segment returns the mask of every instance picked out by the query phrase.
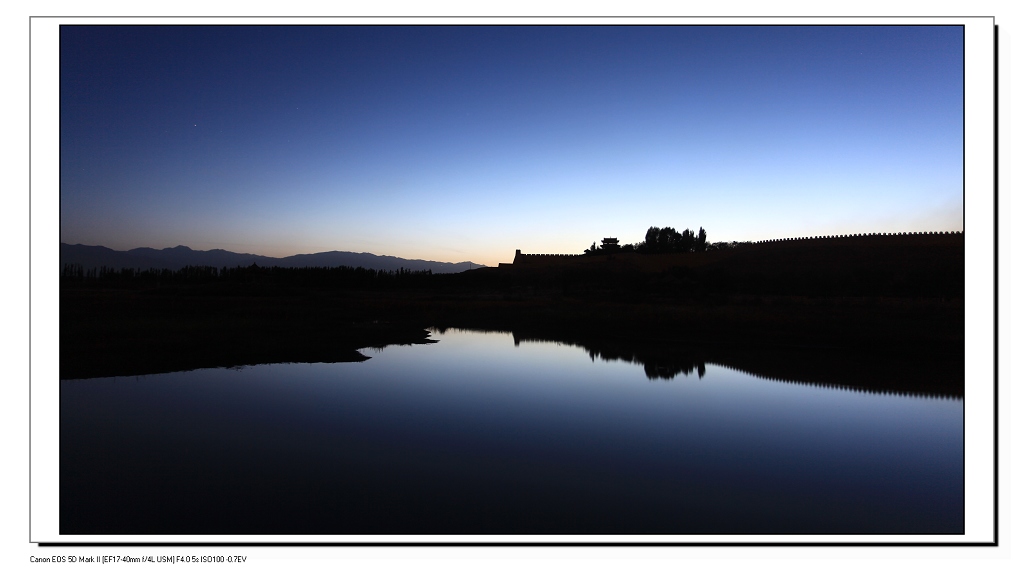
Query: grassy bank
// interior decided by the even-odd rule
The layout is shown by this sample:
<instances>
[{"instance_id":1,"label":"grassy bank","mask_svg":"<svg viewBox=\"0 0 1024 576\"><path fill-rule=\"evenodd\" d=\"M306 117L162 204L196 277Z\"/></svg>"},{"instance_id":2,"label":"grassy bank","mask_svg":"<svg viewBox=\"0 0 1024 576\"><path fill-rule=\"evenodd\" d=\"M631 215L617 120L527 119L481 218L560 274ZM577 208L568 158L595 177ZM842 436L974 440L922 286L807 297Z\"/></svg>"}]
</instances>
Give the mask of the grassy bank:
<instances>
[{"instance_id":1,"label":"grassy bank","mask_svg":"<svg viewBox=\"0 0 1024 576\"><path fill-rule=\"evenodd\" d=\"M430 326L529 332L568 342L583 335L604 339L672 342L674 346L743 349L804 348L822 350L859 350L871 353L928 355L963 354L963 300L876 298L736 297L707 301L650 298L626 302L598 293L566 297L561 290L522 288L506 290L426 290L356 291L203 284L152 288L101 288L84 285L62 286L60 317L60 371L62 379L154 373L202 368L280 362L334 362L366 359L356 349L428 342Z\"/></svg>"}]
</instances>

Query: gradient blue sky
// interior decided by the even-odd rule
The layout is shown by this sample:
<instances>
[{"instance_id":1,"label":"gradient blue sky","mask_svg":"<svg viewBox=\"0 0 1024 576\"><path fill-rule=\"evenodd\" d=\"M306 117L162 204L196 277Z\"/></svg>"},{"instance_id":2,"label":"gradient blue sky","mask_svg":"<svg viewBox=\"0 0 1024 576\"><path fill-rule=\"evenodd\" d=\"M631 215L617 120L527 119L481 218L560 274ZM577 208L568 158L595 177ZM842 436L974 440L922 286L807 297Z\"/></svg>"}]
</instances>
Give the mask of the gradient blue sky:
<instances>
[{"instance_id":1,"label":"gradient blue sky","mask_svg":"<svg viewBox=\"0 0 1024 576\"><path fill-rule=\"evenodd\" d=\"M651 225L706 229L710 242L827 234L963 229L963 29L959 26L471 26L61 26L60 60L61 241L119 248L185 246L278 256L336 250L493 265L513 259L514 251L577 253L607 235L635 243Z\"/></svg>"}]
</instances>

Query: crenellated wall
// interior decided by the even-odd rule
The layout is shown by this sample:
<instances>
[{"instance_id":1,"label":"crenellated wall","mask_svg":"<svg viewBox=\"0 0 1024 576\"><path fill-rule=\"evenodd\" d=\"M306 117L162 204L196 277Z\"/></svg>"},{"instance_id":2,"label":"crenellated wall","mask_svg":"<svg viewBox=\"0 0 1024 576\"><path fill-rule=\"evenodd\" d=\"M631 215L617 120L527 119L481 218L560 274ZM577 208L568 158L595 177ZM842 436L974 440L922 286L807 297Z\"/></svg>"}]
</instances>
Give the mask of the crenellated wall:
<instances>
[{"instance_id":1,"label":"crenellated wall","mask_svg":"<svg viewBox=\"0 0 1024 576\"><path fill-rule=\"evenodd\" d=\"M560 263L564 263L565 261L585 256L581 254L524 254L518 249L512 264L518 266L541 266Z\"/></svg>"},{"instance_id":2,"label":"crenellated wall","mask_svg":"<svg viewBox=\"0 0 1024 576\"><path fill-rule=\"evenodd\" d=\"M773 246L799 247L860 246L865 247L954 245L963 243L963 231L936 232L868 233L770 239L741 244L735 248L702 253L701 258L719 259L745 247L764 249ZM518 249L512 264L500 264L500 268L541 268L554 266L599 264L606 267L616 260L616 266L631 266L645 269L679 265L697 256L697 253L642 254L634 253L623 253L594 255L576 254L524 254Z\"/></svg>"},{"instance_id":3,"label":"crenellated wall","mask_svg":"<svg viewBox=\"0 0 1024 576\"><path fill-rule=\"evenodd\" d=\"M766 244L782 242L807 241L820 240L848 239L859 238L881 238L904 237L915 237L928 238L930 237L963 236L963 231L948 231L944 232L912 232L890 233L869 233L819 236L805 237L794 237L756 241L754 244Z\"/></svg>"}]
</instances>

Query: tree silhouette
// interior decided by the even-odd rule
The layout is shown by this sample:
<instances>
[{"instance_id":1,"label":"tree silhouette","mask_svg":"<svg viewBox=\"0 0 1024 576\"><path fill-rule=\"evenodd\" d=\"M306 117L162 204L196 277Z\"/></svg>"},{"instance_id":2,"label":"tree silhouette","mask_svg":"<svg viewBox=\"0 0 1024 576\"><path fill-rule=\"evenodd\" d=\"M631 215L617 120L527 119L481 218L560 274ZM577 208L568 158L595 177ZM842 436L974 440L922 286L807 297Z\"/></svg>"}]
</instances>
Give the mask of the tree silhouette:
<instances>
[{"instance_id":1,"label":"tree silhouette","mask_svg":"<svg viewBox=\"0 0 1024 576\"><path fill-rule=\"evenodd\" d=\"M658 251L658 241L661 230L657 227L652 226L648 230L645 236L645 252L651 252L653 253Z\"/></svg>"},{"instance_id":2,"label":"tree silhouette","mask_svg":"<svg viewBox=\"0 0 1024 576\"><path fill-rule=\"evenodd\" d=\"M618 245L618 240L614 238L605 238L602 242L602 246L598 247L595 242L584 253L589 255L596 254L604 254L616 252L632 252L654 254L689 252L706 252L709 248L706 232L701 226L697 234L689 229L684 229L681 233L672 227L661 228L653 226L647 230L644 241L633 244Z\"/></svg>"}]
</instances>

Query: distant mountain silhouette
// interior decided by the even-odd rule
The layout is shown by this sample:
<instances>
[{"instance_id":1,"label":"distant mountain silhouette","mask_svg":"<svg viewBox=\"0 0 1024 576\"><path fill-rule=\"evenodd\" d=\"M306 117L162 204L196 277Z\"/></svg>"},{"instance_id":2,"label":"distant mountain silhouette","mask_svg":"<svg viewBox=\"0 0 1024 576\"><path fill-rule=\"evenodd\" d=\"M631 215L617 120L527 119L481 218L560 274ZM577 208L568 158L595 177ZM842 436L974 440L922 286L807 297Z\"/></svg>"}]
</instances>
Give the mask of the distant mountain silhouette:
<instances>
[{"instance_id":1,"label":"distant mountain silhouette","mask_svg":"<svg viewBox=\"0 0 1024 576\"><path fill-rule=\"evenodd\" d=\"M430 270L434 273L455 273L484 266L467 261L455 263L405 259L391 256L380 256L372 254L336 251L296 255L279 258L243 253L236 253L220 249L208 250L194 250L185 246L164 249L138 248L120 252L101 246L74 245L60 243L60 265L62 269L67 264L78 264L86 270L105 266L110 268L163 269L178 270L186 266L198 266L229 267L257 265L263 267L333 267L344 266L393 271L402 268L415 271Z\"/></svg>"}]
</instances>

